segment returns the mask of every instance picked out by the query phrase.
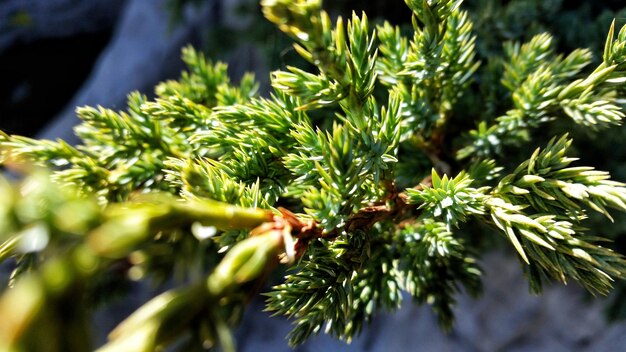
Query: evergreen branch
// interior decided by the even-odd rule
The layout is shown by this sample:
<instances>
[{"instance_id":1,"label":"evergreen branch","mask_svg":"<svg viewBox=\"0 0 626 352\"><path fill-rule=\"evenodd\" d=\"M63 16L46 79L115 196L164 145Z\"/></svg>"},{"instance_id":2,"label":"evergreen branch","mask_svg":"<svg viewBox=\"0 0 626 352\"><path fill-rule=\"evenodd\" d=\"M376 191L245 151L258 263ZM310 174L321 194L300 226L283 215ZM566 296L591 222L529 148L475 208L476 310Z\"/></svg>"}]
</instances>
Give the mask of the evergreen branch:
<instances>
[{"instance_id":1,"label":"evergreen branch","mask_svg":"<svg viewBox=\"0 0 626 352\"><path fill-rule=\"evenodd\" d=\"M255 81L253 75L249 74L244 75L238 88L234 89L231 84L227 71L227 64L219 62L215 63L206 59L204 55L196 51L189 46L182 49L182 58L190 71L183 72L179 80L175 81L171 80L158 85L155 90L157 95L164 100L174 96L184 97L194 103L203 105L209 109L218 106L235 104L244 102L256 95L258 89L258 85Z\"/></svg>"},{"instance_id":2,"label":"evergreen branch","mask_svg":"<svg viewBox=\"0 0 626 352\"><path fill-rule=\"evenodd\" d=\"M393 86L401 83L407 78L398 74L404 67L404 63L407 59L409 48L408 39L403 36L399 26L392 26L389 22L385 21L382 25L377 26L378 37L380 42L379 47L380 55L377 61L378 77L382 84Z\"/></svg>"},{"instance_id":3,"label":"evergreen branch","mask_svg":"<svg viewBox=\"0 0 626 352\"><path fill-rule=\"evenodd\" d=\"M608 86L624 80L623 64L626 60L626 51L622 52L626 38L623 34L613 41L613 24L610 30L605 49L604 62L585 78L569 81L592 60L588 50L575 50L565 58L554 55L551 36L547 34L540 34L524 45L506 43L505 48L509 61L504 64L504 76L501 83L512 91L512 98L515 108L498 118L496 124L489 127L482 121L477 130L470 131L470 144L456 152L459 160L473 155L482 156L501 152L502 142L520 141L529 128L534 128L561 115L569 116L577 123L594 129L620 124L624 115L617 103L619 97L617 91L609 90Z\"/></svg>"},{"instance_id":4,"label":"evergreen branch","mask_svg":"<svg viewBox=\"0 0 626 352\"><path fill-rule=\"evenodd\" d=\"M3 137L0 141L2 147L5 162L14 160L14 162L27 161L40 164L44 164L48 163L57 166L65 166L70 164L74 161L90 157L61 140L56 141L44 140L35 140L27 137L17 136L10 136L3 133Z\"/></svg>"},{"instance_id":5,"label":"evergreen branch","mask_svg":"<svg viewBox=\"0 0 626 352\"><path fill-rule=\"evenodd\" d=\"M501 231L505 233L514 246L521 257L528 265L526 270L532 291L536 293L541 292L542 282L548 277L565 283L567 277L574 279L591 292L597 292L606 296L612 286L613 278L624 278L626 274L626 262L622 256L596 243L607 240L599 237L586 236L583 231L575 226L565 217L561 217L539 213L532 215L528 215L522 211L523 206L514 205L499 198L491 198L486 204L491 213L492 220Z\"/></svg>"},{"instance_id":6,"label":"evergreen branch","mask_svg":"<svg viewBox=\"0 0 626 352\"><path fill-rule=\"evenodd\" d=\"M596 244L605 239L584 235L583 229L576 225L586 217L580 203L611 218L605 207L612 207L626 212L626 189L623 184L609 179L609 174L589 167L568 167L575 159L564 156L571 142L566 136L557 140L553 139L544 150L537 149L530 158L519 166L514 173L503 178L485 202L493 221L509 238L524 261L529 264L528 271L532 289L536 292L540 291L542 278L549 277L565 282L567 276L580 282L589 291L607 294L611 286L612 278L622 278L625 274L624 270L626 262L622 256Z\"/></svg>"},{"instance_id":7,"label":"evergreen branch","mask_svg":"<svg viewBox=\"0 0 626 352\"><path fill-rule=\"evenodd\" d=\"M309 109L334 103L347 97L349 109L358 111L362 104L373 91L376 80L375 64L377 55L374 45L375 34L369 35L369 23L364 13L360 19L355 13L344 28L342 17L338 17L334 31L327 13L319 9L319 3L286 4L280 1L262 1L263 11L269 20L278 24L281 29L298 40L301 45L295 45L296 51L305 59L319 68L321 74L315 75L294 67L288 67L289 72L278 71L272 74L272 84L276 89L301 98L305 104L299 108ZM278 17L277 12L282 16L291 16L289 24L281 23L286 17ZM302 29L310 29L306 36L300 35Z\"/></svg>"},{"instance_id":8,"label":"evergreen branch","mask_svg":"<svg viewBox=\"0 0 626 352\"><path fill-rule=\"evenodd\" d=\"M529 204L539 210L553 214L576 217L582 215L582 210L574 201L579 202L594 210L602 213L610 218L606 207L614 208L622 211L626 210L626 184L610 180L610 175L606 172L595 170L591 167L567 167L577 159L565 157L565 153L572 142L566 135L557 140L554 137L544 150L537 149L529 159L521 164L513 174L509 175L502 180L496 189L497 193L509 193L523 199Z\"/></svg>"},{"instance_id":9,"label":"evergreen branch","mask_svg":"<svg viewBox=\"0 0 626 352\"><path fill-rule=\"evenodd\" d=\"M474 181L463 172L459 173L455 178L449 178L445 174L441 179L433 168L431 180L431 186L422 185L421 189L407 189L408 204L420 204L419 209L422 209L422 217L427 218L443 218L449 229L451 225L458 226L458 222L465 222L469 215L483 214L485 210L483 205L485 194L488 188L475 189L470 186Z\"/></svg>"},{"instance_id":10,"label":"evergreen branch","mask_svg":"<svg viewBox=\"0 0 626 352\"><path fill-rule=\"evenodd\" d=\"M382 84L394 84L393 91L403 99L403 124L401 134L403 140L409 140L426 153L436 167L444 171L449 171L449 166L441 160L441 145L444 139L446 126L455 105L469 84L479 65L475 60L475 38L472 34L472 25L465 12L457 11L461 1L442 1L436 2L406 1L414 13L414 35L411 41L403 37L399 27L393 27L388 23L378 27L381 53L378 66Z\"/></svg>"},{"instance_id":11,"label":"evergreen branch","mask_svg":"<svg viewBox=\"0 0 626 352\"><path fill-rule=\"evenodd\" d=\"M289 236L292 228L287 220L274 219L267 211L234 207L226 204L197 199L182 204L168 197L153 196L138 202L114 205L102 210L92 199L79 196L72 189L66 188L61 189L48 183L46 175L34 175L25 180L20 195L4 182L0 184L8 197L3 198L3 209L9 213L2 217L3 249L13 251L12 255L35 251L52 258L37 272L23 275L12 290L0 299L0 311L10 319L2 321L2 344L14 348L39 349L44 347L41 343L56 344L59 349L72 346L78 350L88 349L87 332L75 325L83 320L67 321L54 314L74 294L85 292L84 280L92 279L115 259L125 257L142 244L153 239L160 232L197 222L205 226L214 226L221 229L250 228L266 222L276 224L259 228L252 232L253 237L234 247L224 258L208 278L204 290L195 286L165 294L145 305L112 333L113 342L105 347L115 349L131 342L137 343L137 336L144 337L140 350L150 350L184 330L191 319L210 307L207 303L212 302L235 288L256 278L283 247L283 236ZM72 331L78 335L61 334L56 342L40 338L56 331ZM75 317L81 316L79 303L73 311ZM80 208L80 217L66 215ZM40 224L36 229L28 226L35 222ZM61 250L65 246L70 249Z\"/></svg>"},{"instance_id":12,"label":"evergreen branch","mask_svg":"<svg viewBox=\"0 0 626 352\"><path fill-rule=\"evenodd\" d=\"M141 106L141 111L147 116L152 116L158 120L162 120L168 127L182 134L189 135L193 132L211 125L214 120L211 115L211 109L204 105L197 103L190 99L180 95L177 92L165 98L158 98L153 102L144 102Z\"/></svg>"},{"instance_id":13,"label":"evergreen branch","mask_svg":"<svg viewBox=\"0 0 626 352\"><path fill-rule=\"evenodd\" d=\"M491 222L506 235L528 267L531 288L536 292L540 292L542 279L551 278L564 282L568 276L590 291L606 294L610 291L612 279L625 277L626 260L620 255L597 244L603 238L587 236L578 224L586 218L582 204L609 217L607 206L626 212L626 188L624 184L610 180L609 174L589 167L568 167L576 159L565 156L571 141L565 136L559 139L553 139L543 150L538 148L528 160L520 164L514 172L501 179L497 186L489 191L489 186L478 189L469 187L474 181L463 172L451 180L446 175L442 179L433 170L431 187L407 190L408 203L421 205L423 219L440 218L447 227L463 222L471 215L481 217L488 215Z\"/></svg>"},{"instance_id":14,"label":"evergreen branch","mask_svg":"<svg viewBox=\"0 0 626 352\"><path fill-rule=\"evenodd\" d=\"M307 103L300 106L299 109L304 110L312 109L336 103L347 95L340 83L321 75L315 75L295 67L287 66L289 72L281 71L272 72L272 85L276 90L285 92L290 95L298 97Z\"/></svg>"},{"instance_id":15,"label":"evergreen branch","mask_svg":"<svg viewBox=\"0 0 626 352\"><path fill-rule=\"evenodd\" d=\"M608 209L626 210L626 186L591 167L570 166L576 160L566 156L571 139L554 139L504 177L499 174L515 159L495 160L489 157L526 140L531 130L564 115L591 129L619 124L626 76L626 26L616 36L611 26L601 62L591 74L581 73L591 61L591 51L578 49L565 56L556 54L551 35L539 34L526 43L506 43L503 60L497 57L479 71L477 41L470 16L460 9L461 0L406 0L413 15L413 34L406 38L400 27L384 22L373 31L365 14L332 21L318 0L262 0L263 14L296 41L295 51L315 67L315 73L294 67L272 73L273 95L260 99L252 74L235 85L229 81L226 64L214 63L189 47L182 51L188 70L177 80L159 84L153 101L137 93L130 94L126 111L87 107L79 109L81 146L73 147L61 141L39 141L0 133L0 161L11 168L25 160L58 168L53 174L54 184L29 178L19 191L0 181L0 260L17 259L10 289L0 299L0 313L8 317L0 332L15 348L42 349L43 334L61 349L87 350L85 305L90 305L104 285L96 283L120 264L131 278L167 278L180 271L187 284L156 297L120 324L103 350L162 349L175 340L188 350L218 344L225 350L235 349L231 329L251 293L278 262L294 265L287 277L268 294L268 310L294 318L296 326L289 338L294 346L323 330L349 342L382 309L397 309L406 290L417 304L431 304L443 328L451 328L455 298L462 286L473 295L480 291L480 273L470 245L461 240L470 218L492 225L510 241L522 260L533 291L538 292L546 279L577 281L589 291L607 294L615 278L625 278L625 258L602 246L606 239L587 235L583 226L589 208L611 218ZM450 156L463 125L457 113L465 119L481 116L454 160ZM482 85L500 81L502 88L469 89L475 76ZM71 315L56 314L71 301ZM305 213L296 215L282 206Z\"/></svg>"},{"instance_id":16,"label":"evergreen branch","mask_svg":"<svg viewBox=\"0 0 626 352\"><path fill-rule=\"evenodd\" d=\"M182 197L186 199L207 198L244 207L255 207L267 208L276 201L275 196L271 193L261 192L259 179L255 184L248 186L234 178L232 169L220 162L208 159L202 160L186 160L172 159L165 163L169 166L167 177L168 181L172 184L177 184L182 190Z\"/></svg>"},{"instance_id":17,"label":"evergreen branch","mask_svg":"<svg viewBox=\"0 0 626 352\"><path fill-rule=\"evenodd\" d=\"M458 283L462 284L470 294L477 295L481 292L482 286L480 279L481 272L476 262L470 255L460 241L450 232L448 224L434 221L427 218L421 223L410 224L401 231L400 250L405 262L401 269L405 276L405 288L419 304L427 303L432 305L434 312L438 315L440 325L445 329L451 329L454 318L452 309L455 303L455 296L460 290Z\"/></svg>"},{"instance_id":18,"label":"evergreen branch","mask_svg":"<svg viewBox=\"0 0 626 352\"><path fill-rule=\"evenodd\" d=\"M388 239L385 241L379 241L370 247L370 259L364 263L362 270L358 272L356 276L353 280L352 287L354 296L352 309L353 311L350 321L346 327L346 335L351 336L357 336L362 330L365 325L370 323L377 312L383 309L393 312L399 308L402 302L403 278L403 274L400 268L400 261L394 257L395 252Z\"/></svg>"},{"instance_id":19,"label":"evergreen branch","mask_svg":"<svg viewBox=\"0 0 626 352\"><path fill-rule=\"evenodd\" d=\"M274 287L272 292L268 293L267 309L296 319L296 326L289 336L291 346L299 345L312 334L318 334L325 325L325 332L349 341L353 332L351 325L353 311L352 307L356 304L353 286L355 271L363 262L363 246L367 245L362 239L361 235L354 234L340 237L330 242L315 241L309 247L306 255L295 267L296 273L287 276L284 284Z\"/></svg>"},{"instance_id":20,"label":"evergreen branch","mask_svg":"<svg viewBox=\"0 0 626 352\"><path fill-rule=\"evenodd\" d=\"M502 80L502 85L511 91L515 91L526 79L532 73L545 64L546 60L553 56L554 52L552 45L553 37L547 33L543 33L533 37L530 41L522 45L518 42L508 42L503 45L505 57L504 72Z\"/></svg>"}]
</instances>

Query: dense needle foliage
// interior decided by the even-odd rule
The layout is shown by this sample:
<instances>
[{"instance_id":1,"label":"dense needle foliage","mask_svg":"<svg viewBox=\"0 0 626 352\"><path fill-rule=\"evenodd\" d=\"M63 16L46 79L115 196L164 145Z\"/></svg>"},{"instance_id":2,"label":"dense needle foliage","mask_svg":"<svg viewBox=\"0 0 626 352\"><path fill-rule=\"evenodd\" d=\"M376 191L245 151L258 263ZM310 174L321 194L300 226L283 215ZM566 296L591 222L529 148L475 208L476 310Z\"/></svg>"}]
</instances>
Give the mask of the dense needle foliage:
<instances>
[{"instance_id":1,"label":"dense needle foliage","mask_svg":"<svg viewBox=\"0 0 626 352\"><path fill-rule=\"evenodd\" d=\"M380 309L397 309L407 291L417 304L430 304L444 329L452 327L455 297L462 288L471 294L480 294L482 276L475 257L479 248L469 235L478 223L508 241L517 253L533 292L540 293L545 282L574 280L592 293L608 294L614 280L626 277L626 260L608 247L608 239L584 227L589 214L598 213L612 220L611 210L626 210L626 185L612 180L607 172L578 164L571 150L572 139L563 130L541 146L532 138L538 127L567 123L598 131L622 123L626 76L626 28L609 27L603 51L596 56L586 48L560 54L550 33L539 33L525 42L505 42L499 56L480 62L477 46L494 44L475 36L472 21L459 0L405 0L414 20L410 29L384 22L372 24L364 13L333 19L322 9L321 0L262 0L264 16L294 40L294 50L311 65L306 69L290 66L271 74L272 94L260 98L253 75L246 75L236 84L229 80L225 64L212 62L190 47L182 50L188 69L178 80L158 84L153 101L138 93L129 94L127 111L88 107L78 108L80 145L0 134L0 162L27 175L19 184L0 183L0 260L14 259L15 271L0 300L0 342L13 350L89 350L89 309L115 281L177 277L181 284L144 304L116 328L102 351L150 351L176 341L185 351L221 345L226 351L236 348L230 332L245 305L279 263L289 267L285 279L267 292L267 310L294 319L289 343L296 346L321 330L349 342ZM508 154L512 151L526 155L519 163ZM35 164L54 169L48 175Z\"/></svg>"}]
</instances>

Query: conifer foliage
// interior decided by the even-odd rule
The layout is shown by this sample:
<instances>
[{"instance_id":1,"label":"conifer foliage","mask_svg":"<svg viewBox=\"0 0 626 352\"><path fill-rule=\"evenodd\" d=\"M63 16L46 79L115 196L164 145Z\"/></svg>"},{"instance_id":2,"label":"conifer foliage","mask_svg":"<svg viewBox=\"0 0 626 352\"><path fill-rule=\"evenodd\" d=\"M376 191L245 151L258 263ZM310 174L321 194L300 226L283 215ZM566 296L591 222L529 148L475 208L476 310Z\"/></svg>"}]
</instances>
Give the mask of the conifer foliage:
<instances>
[{"instance_id":1,"label":"conifer foliage","mask_svg":"<svg viewBox=\"0 0 626 352\"><path fill-rule=\"evenodd\" d=\"M475 256L477 249L467 237L473 225L485 224L513 245L533 292L540 293L544 282L574 280L592 293L607 294L614 280L626 278L626 260L600 235L584 227L588 212L599 212L611 220L611 210L626 211L626 185L610 179L609 173L575 163L568 135L557 135L544 147L533 143L533 129L561 118L597 131L621 123L626 75L626 28L610 28L600 63L591 70L592 52L582 49L559 55L549 34L539 34L526 43L504 43L504 55L483 68L477 58L472 22L459 0L405 0L414 18L410 30L385 22L373 25L364 13L333 20L322 8L321 0L261 0L264 16L295 41L294 50L311 65L307 69L290 66L271 74L272 95L260 98L253 75L245 75L237 85L228 79L225 64L212 62L190 47L182 50L188 69L178 80L158 84L153 101L138 93L129 94L127 111L85 107L76 110L83 123L76 128L81 145L0 134L0 162L26 174L18 184L0 182L0 260L11 260L16 268L0 299L0 343L12 350L90 350L89 315L113 281L177 278L180 285L147 302L112 331L101 351L151 351L175 342L185 350L199 350L218 345L228 351L236 349L231 332L245 306L279 264L288 267L284 279L266 292L268 311L291 318L295 326L288 339L293 346L322 331L349 342L381 310L393 310L400 306L405 290L417 304L430 304L444 329L452 327L455 297L461 289L476 296L481 291L481 272ZM488 116L471 122L477 127L461 133L451 125L475 80L498 71L510 106L501 116ZM514 168L504 152L513 148L535 151ZM473 104L490 104L471 95Z\"/></svg>"}]
</instances>

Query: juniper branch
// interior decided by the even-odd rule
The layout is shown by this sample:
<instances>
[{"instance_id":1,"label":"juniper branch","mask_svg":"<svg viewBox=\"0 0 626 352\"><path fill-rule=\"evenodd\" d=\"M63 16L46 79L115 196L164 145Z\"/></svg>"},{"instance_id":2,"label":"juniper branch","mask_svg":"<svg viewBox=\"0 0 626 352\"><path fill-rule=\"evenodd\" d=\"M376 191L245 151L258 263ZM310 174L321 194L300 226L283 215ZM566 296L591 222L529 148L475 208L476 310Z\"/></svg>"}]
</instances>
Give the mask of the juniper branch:
<instances>
[{"instance_id":1,"label":"juniper branch","mask_svg":"<svg viewBox=\"0 0 626 352\"><path fill-rule=\"evenodd\" d=\"M313 65L313 73L292 66L272 74L273 94L261 99L251 74L233 85L223 63L214 63L189 47L182 51L188 70L178 79L159 84L153 101L137 93L130 94L127 111L119 112L100 107L79 109L81 146L72 147L61 141L39 141L0 133L0 161L9 167L26 161L54 167L54 184L38 181L18 192L4 184L0 217L0 259L18 258L14 289L4 292L0 309L20 308L24 314L11 314L6 336L17 346L39 347L38 330L59 337L59 347L72 339L54 328L83 333L85 317L54 324L55 309L74 297L92 297L88 281L103 275L116 263L123 262L134 277L148 275L168 277L178 266L189 283L149 301L115 330L104 350L119 350L140 339L144 350L160 348L188 332L190 348L207 342L234 349L230 331L253 288L279 260L293 266L286 278L268 293L268 310L291 317L297 325L289 337L292 346L323 330L349 342L381 309L396 310L406 290L417 304L431 304L445 329L453 323L452 309L461 286L471 293L480 292L480 272L471 246L463 241L463 232L471 218L490 225L509 240L518 253L532 290L538 293L545 279L575 280L590 291L606 295L614 278L624 278L625 259L605 246L603 237L587 235L583 225L590 210L610 217L609 209L626 209L626 186L590 167L570 166L575 160L566 156L571 141L566 137L555 139L510 170L513 157L500 158L501 147L523 142L531 130L564 115L584 126L593 128L620 123L626 29L610 30L601 63L589 74L583 72L591 60L590 50L576 50L567 56L556 54L550 34L538 35L525 44L505 43L503 61L496 59L479 69L476 38L470 17L460 9L461 1L406 1L414 17L410 34L388 23L372 28L365 14L332 20L317 0L263 0L263 14L296 41L295 51ZM501 77L511 103L494 120L482 117L464 141L457 140L452 120L470 105L487 106L490 98L471 92L470 83L490 75ZM88 341L76 338L74 349L86 348ZM49 235L47 244L31 240L43 233ZM86 313L75 306L77 316Z\"/></svg>"}]
</instances>

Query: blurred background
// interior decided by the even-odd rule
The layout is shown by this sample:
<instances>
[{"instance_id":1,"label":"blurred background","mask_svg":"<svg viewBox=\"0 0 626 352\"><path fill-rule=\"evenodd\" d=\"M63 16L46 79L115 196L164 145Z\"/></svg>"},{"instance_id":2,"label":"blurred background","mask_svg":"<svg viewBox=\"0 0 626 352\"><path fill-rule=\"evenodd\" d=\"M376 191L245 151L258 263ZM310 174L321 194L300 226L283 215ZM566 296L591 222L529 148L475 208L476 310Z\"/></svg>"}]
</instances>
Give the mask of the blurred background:
<instances>
[{"instance_id":1,"label":"blurred background","mask_svg":"<svg viewBox=\"0 0 626 352\"><path fill-rule=\"evenodd\" d=\"M187 43L205 51L211 58L228 61L232 79L236 81L246 71L255 71L264 91L269 92L268 71L295 63L301 64L286 38L263 19L257 0L0 0L0 129L8 133L54 139L59 137L74 143L72 127L78 123L73 110L78 106L95 104L123 111L127 94L136 89L151 96L154 85L160 81L177 77L182 69L179 49ZM483 258L485 293L478 301L460 296L455 329L449 334L441 333L428 307L416 308L407 302L398 313L379 316L369 329L349 346L324 336L312 340L297 350L362 351L617 351L626 347L626 325L621 319L626 313L626 290L621 283L613 296L606 299L592 299L576 286L553 285L540 297L530 296L513 251L496 250ZM466 0L463 6L470 11L478 38L478 56L484 62L500 51L505 40L525 40L542 31L554 33L560 51L567 52L579 47L590 47L599 57L611 22L615 17L618 28L626 23L626 3L622 0ZM600 169L609 170L617 180L626 181L626 128L616 128L594 135L582 129L571 129L579 157ZM288 351L284 338L289 330L289 323L279 318L270 318L264 313L260 299L253 303L238 333L240 349L244 351ZM327 0L325 6L332 15L349 15L351 10L365 11L371 19L385 18L395 24L410 24L410 14L402 0ZM153 293L140 287L130 299L117 302L97 315L100 339L134 306ZM599 221L598 230L616 240L617 249L626 252L626 218L619 216L611 227ZM548 136L572 128L556 123L536 137Z\"/></svg>"}]
</instances>

